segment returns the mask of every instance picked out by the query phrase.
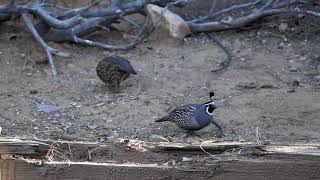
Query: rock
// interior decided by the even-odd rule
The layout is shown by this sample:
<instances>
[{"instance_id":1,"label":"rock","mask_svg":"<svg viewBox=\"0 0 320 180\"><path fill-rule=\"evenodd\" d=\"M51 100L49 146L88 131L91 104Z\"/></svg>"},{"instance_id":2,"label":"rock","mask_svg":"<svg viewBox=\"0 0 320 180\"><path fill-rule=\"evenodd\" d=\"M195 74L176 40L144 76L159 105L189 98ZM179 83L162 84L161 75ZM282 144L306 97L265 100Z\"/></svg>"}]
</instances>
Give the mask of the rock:
<instances>
[{"instance_id":1,"label":"rock","mask_svg":"<svg viewBox=\"0 0 320 180\"><path fill-rule=\"evenodd\" d=\"M283 48L284 50L285 44L284 43L280 43L277 48L282 50Z\"/></svg>"},{"instance_id":2,"label":"rock","mask_svg":"<svg viewBox=\"0 0 320 180\"><path fill-rule=\"evenodd\" d=\"M39 109L38 110L43 112L48 113L59 110L60 109L62 108L59 106L52 105L48 104L38 104L35 106Z\"/></svg>"},{"instance_id":3,"label":"rock","mask_svg":"<svg viewBox=\"0 0 320 180\"><path fill-rule=\"evenodd\" d=\"M30 90L29 93L32 94L37 94L39 92L36 90Z\"/></svg>"},{"instance_id":4,"label":"rock","mask_svg":"<svg viewBox=\"0 0 320 180\"><path fill-rule=\"evenodd\" d=\"M97 125L93 124L94 125L88 125L87 127L91 130L93 130L97 128Z\"/></svg>"},{"instance_id":5,"label":"rock","mask_svg":"<svg viewBox=\"0 0 320 180\"><path fill-rule=\"evenodd\" d=\"M287 90L288 93L292 93L296 92L295 88L291 88Z\"/></svg>"},{"instance_id":6,"label":"rock","mask_svg":"<svg viewBox=\"0 0 320 180\"><path fill-rule=\"evenodd\" d=\"M192 161L192 158L183 157L182 160L182 162L188 162Z\"/></svg>"},{"instance_id":7,"label":"rock","mask_svg":"<svg viewBox=\"0 0 320 180\"><path fill-rule=\"evenodd\" d=\"M280 32L285 32L287 30L288 26L288 24L286 23L280 23L280 26L279 24L278 28Z\"/></svg>"},{"instance_id":8,"label":"rock","mask_svg":"<svg viewBox=\"0 0 320 180\"><path fill-rule=\"evenodd\" d=\"M166 11L161 19L159 24L158 25L163 29L167 30L171 36L177 39L183 40L185 36L191 33L191 31L187 23L178 15L174 13L169 10L166 10ZM157 23L158 20L160 15L164 8L154 5L149 4L148 6L147 4L147 11L148 13L151 17L153 24Z\"/></svg>"},{"instance_id":9,"label":"rock","mask_svg":"<svg viewBox=\"0 0 320 180\"><path fill-rule=\"evenodd\" d=\"M289 70L291 72L297 72L298 70L298 68L294 67L290 67Z\"/></svg>"},{"instance_id":10,"label":"rock","mask_svg":"<svg viewBox=\"0 0 320 180\"><path fill-rule=\"evenodd\" d=\"M154 134L150 136L149 139L150 141L155 142L169 142L169 140L159 135Z\"/></svg>"},{"instance_id":11,"label":"rock","mask_svg":"<svg viewBox=\"0 0 320 180\"><path fill-rule=\"evenodd\" d=\"M318 76L314 76L313 79L313 80L318 81L320 81L320 75L316 75Z\"/></svg>"},{"instance_id":12,"label":"rock","mask_svg":"<svg viewBox=\"0 0 320 180\"><path fill-rule=\"evenodd\" d=\"M105 103L99 103L95 105L98 107L100 107L105 105Z\"/></svg>"}]
</instances>

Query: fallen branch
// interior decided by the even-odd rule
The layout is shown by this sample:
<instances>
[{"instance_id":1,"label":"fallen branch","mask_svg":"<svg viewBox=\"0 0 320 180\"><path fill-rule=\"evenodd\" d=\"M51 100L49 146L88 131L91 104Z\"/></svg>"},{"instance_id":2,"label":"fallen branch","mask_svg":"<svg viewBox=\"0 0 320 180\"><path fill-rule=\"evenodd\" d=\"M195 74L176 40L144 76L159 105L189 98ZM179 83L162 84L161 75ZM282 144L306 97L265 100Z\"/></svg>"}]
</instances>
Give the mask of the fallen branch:
<instances>
[{"instance_id":1,"label":"fallen branch","mask_svg":"<svg viewBox=\"0 0 320 180\"><path fill-rule=\"evenodd\" d=\"M78 44L91 46L111 50L128 50L133 48L157 28L157 26L165 12L173 5L183 7L192 1L186 0L138 0L129 2L118 0L112 0L105 6L97 8L93 8L103 0L94 0L84 6L75 8L69 8L58 4L40 0L33 0L23 3L16 3L15 0L11 0L8 4L0 5L0 22L8 21L15 17L21 16L26 25L36 40L44 50L47 56L52 71L52 75L56 75L57 71L52 56L53 54L65 56L66 54L50 47L45 41L62 42L72 42ZM216 1L214 1L208 13L204 16L197 18L190 19L187 23L193 33L220 31L234 29L242 29L246 26L264 17L287 13L294 14L301 14L320 17L320 13L303 8L298 5L303 4L312 3L312 1L300 0L281 1L277 0L254 0L254 1L241 4L237 4L218 10L215 6ZM111 24L121 22L126 22L138 30L136 37L131 42L121 45L112 45L84 38L84 36L102 29L109 33ZM142 26L126 17L133 14L141 14L146 16L145 6L149 4L156 4L164 6L164 10L151 28L148 27L149 21L147 16ZM231 59L227 50L216 41L228 56L217 71L224 69L229 66ZM246 10L247 13L239 16L240 11ZM36 21L33 25L31 15L35 18ZM222 17L228 17L227 20Z\"/></svg>"}]
</instances>

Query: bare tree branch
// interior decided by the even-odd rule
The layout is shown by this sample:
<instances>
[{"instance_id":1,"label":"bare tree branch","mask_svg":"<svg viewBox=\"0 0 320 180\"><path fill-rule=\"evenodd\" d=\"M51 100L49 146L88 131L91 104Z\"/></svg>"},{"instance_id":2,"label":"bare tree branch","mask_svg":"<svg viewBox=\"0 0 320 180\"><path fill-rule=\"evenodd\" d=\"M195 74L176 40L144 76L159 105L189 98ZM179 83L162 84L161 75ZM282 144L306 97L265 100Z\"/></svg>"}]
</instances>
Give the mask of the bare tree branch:
<instances>
[{"instance_id":1,"label":"bare tree branch","mask_svg":"<svg viewBox=\"0 0 320 180\"><path fill-rule=\"evenodd\" d=\"M28 28L31 32L35 38L40 44L45 51L47 55L48 59L49 62L51 67L52 75L57 75L57 72L53 61L52 54L55 50L47 45L40 36L34 27L32 23L31 19L30 19L28 14L22 13L22 17L24 21Z\"/></svg>"},{"instance_id":2,"label":"bare tree branch","mask_svg":"<svg viewBox=\"0 0 320 180\"><path fill-rule=\"evenodd\" d=\"M24 3L18 3L14 0L10 0L7 4L0 5L0 22L7 21L21 16L26 25L36 40L44 50L48 58L53 76L57 74L56 68L53 61L52 54L66 56L66 54L50 47L44 40L59 42L73 42L79 44L97 47L110 50L127 50L133 48L156 29L165 12L173 5L183 7L192 1L188 0L137 0L133 1L111 0L105 6L101 7L93 8L103 0L89 0L88 4L80 7L74 8L65 7L54 3L43 0L30 0ZM236 4L219 10L216 6L217 0L214 0L210 9L207 15L186 21L192 32L208 32L242 28L262 18L269 16L286 13L293 14L301 14L320 17L320 12L313 11L298 5L313 2L309 0L253 0L249 2L241 4ZM139 30L136 37L129 43L121 45L111 45L83 38L86 35L98 30L111 31L106 27L110 27L112 23L117 23L122 21L126 22ZM145 8L146 4L157 4L165 7L151 27L148 26L149 22L149 15L142 26L126 17L126 16L139 13L140 14L147 15ZM31 16L32 14L36 25L33 24ZM222 16L229 18L225 21ZM224 63L228 66L228 61ZM240 11L242 15L239 17Z\"/></svg>"}]
</instances>

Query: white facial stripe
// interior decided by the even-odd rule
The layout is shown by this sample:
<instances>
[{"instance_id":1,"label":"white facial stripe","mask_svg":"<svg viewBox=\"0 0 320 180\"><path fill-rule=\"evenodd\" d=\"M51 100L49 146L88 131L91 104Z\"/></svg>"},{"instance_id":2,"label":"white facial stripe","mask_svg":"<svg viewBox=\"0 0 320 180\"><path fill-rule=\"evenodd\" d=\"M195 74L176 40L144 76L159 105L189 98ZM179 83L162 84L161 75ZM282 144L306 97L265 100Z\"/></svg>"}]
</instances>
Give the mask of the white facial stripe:
<instances>
[{"instance_id":1,"label":"white facial stripe","mask_svg":"<svg viewBox=\"0 0 320 180\"><path fill-rule=\"evenodd\" d=\"M212 100L211 102L204 104L207 105L215 105L215 104Z\"/></svg>"},{"instance_id":2,"label":"white facial stripe","mask_svg":"<svg viewBox=\"0 0 320 180\"><path fill-rule=\"evenodd\" d=\"M212 113L209 112L209 108L211 107L207 106L206 109L206 113L210 115L213 115L213 111Z\"/></svg>"}]
</instances>

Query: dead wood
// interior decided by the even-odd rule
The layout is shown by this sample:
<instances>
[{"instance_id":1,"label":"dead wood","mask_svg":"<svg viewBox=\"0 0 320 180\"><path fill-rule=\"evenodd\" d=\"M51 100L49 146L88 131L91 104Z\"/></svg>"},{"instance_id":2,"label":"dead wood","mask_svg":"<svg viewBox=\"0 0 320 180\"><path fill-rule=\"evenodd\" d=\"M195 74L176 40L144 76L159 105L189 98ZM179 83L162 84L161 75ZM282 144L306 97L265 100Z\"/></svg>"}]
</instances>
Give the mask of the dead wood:
<instances>
[{"instance_id":1,"label":"dead wood","mask_svg":"<svg viewBox=\"0 0 320 180\"><path fill-rule=\"evenodd\" d=\"M52 55L66 56L66 54L50 47L44 40L58 42L69 42L111 50L128 50L133 48L151 33L155 27L148 27L149 24L146 17L145 23L141 25L126 18L126 16L134 14L147 14L145 8L146 4L156 4L165 7L159 18L159 21L168 8L172 5L183 7L193 2L186 0L139 0L127 2L118 0L109 1L108 5L98 6L103 0L94 0L82 7L70 8L55 3L39 0L31 0L24 3L18 3L14 0L11 0L9 3L0 5L0 22L8 21L14 18L21 16L29 30L42 47L48 58L52 71L52 75L56 75L57 71L53 59ZM307 4L311 4L315 2L314 0L292 0L288 1L268 0L256 0L251 2L240 4L235 4L220 10L215 7L215 1L213 1L211 9L206 15L189 20L187 22L192 32L196 33L203 32L222 31L232 29L240 29L262 18L269 16L286 13L293 14L301 14L319 17L320 13L305 8ZM86 35L98 30L105 29L112 24L123 21L129 24L134 28L138 30L134 39L126 44L120 45L112 45L83 38ZM34 19L29 15L33 15Z\"/></svg>"},{"instance_id":2,"label":"dead wood","mask_svg":"<svg viewBox=\"0 0 320 180\"><path fill-rule=\"evenodd\" d=\"M11 155L15 156L15 155L27 157L31 157L44 158L44 157L48 152L51 148L48 144L41 142L29 140L12 139L0 138L0 155Z\"/></svg>"}]
</instances>

